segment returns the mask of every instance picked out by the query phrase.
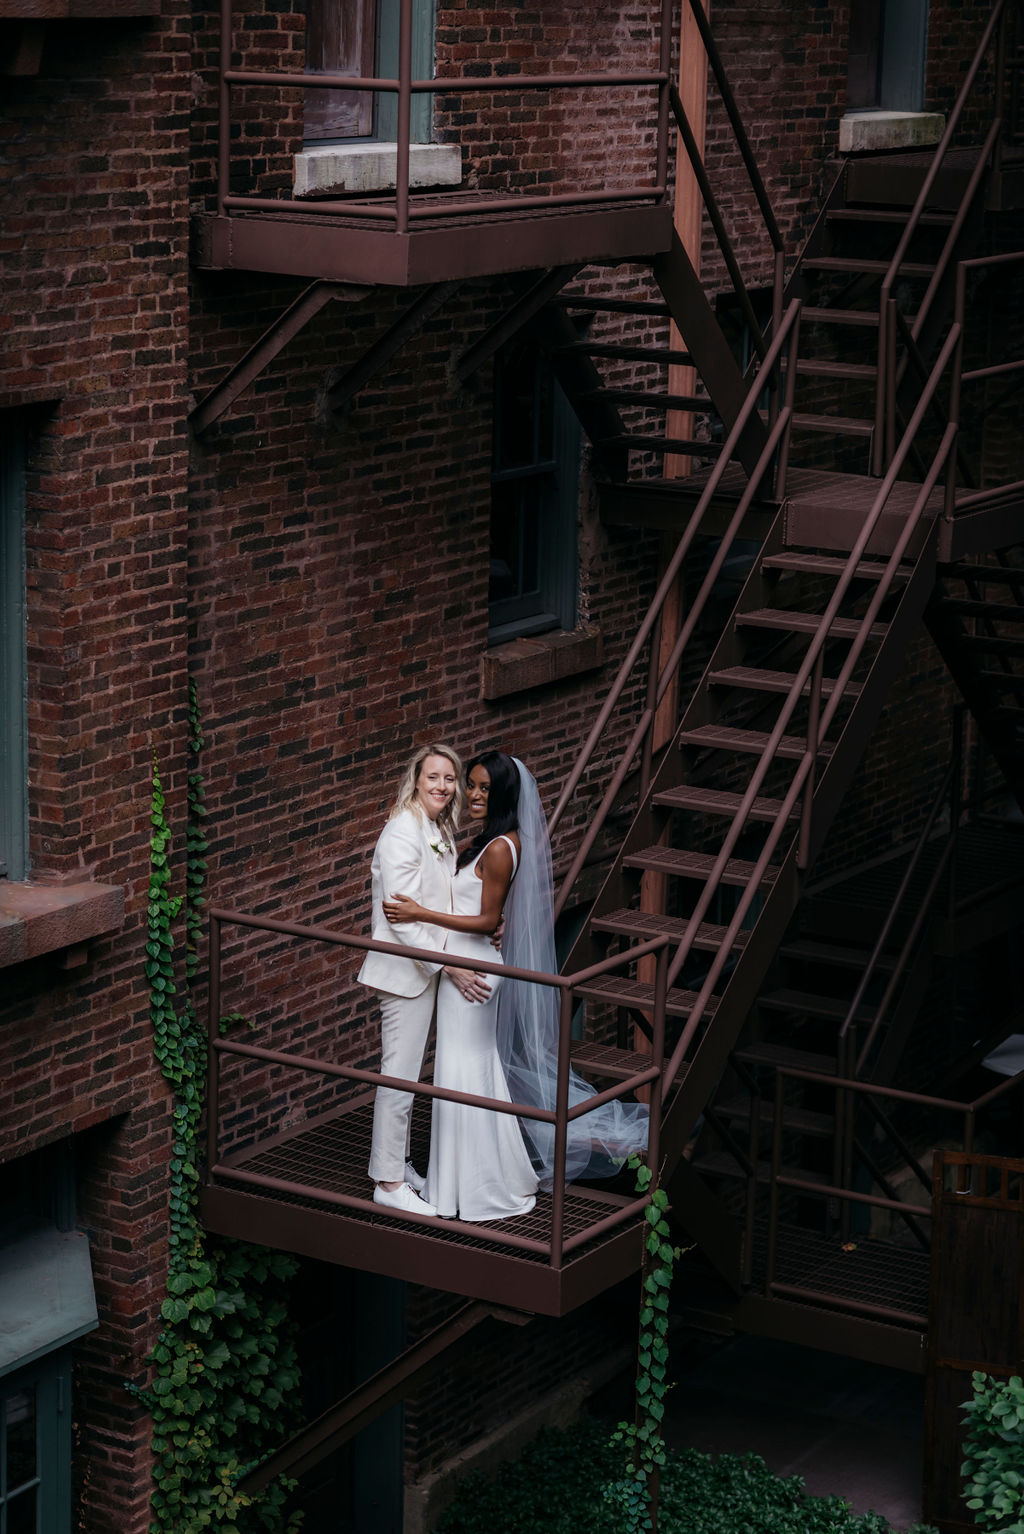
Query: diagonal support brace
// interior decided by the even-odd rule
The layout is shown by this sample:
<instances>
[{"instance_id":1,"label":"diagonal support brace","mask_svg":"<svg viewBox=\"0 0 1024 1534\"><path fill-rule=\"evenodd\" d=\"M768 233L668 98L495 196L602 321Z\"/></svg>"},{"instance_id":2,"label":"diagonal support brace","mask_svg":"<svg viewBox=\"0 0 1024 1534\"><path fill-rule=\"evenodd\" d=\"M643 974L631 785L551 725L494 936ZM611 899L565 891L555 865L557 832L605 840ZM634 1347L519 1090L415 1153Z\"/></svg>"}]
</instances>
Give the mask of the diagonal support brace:
<instances>
[{"instance_id":1,"label":"diagonal support brace","mask_svg":"<svg viewBox=\"0 0 1024 1534\"><path fill-rule=\"evenodd\" d=\"M578 263L551 269L543 274L475 343L458 354L453 367L453 374L458 384L463 384L554 297L582 269Z\"/></svg>"},{"instance_id":2,"label":"diagonal support brace","mask_svg":"<svg viewBox=\"0 0 1024 1534\"><path fill-rule=\"evenodd\" d=\"M366 384L386 367L391 360L443 306L462 286L461 280L431 285L407 307L386 333L369 349L359 361L327 389L326 401L331 413L342 412Z\"/></svg>"},{"instance_id":3,"label":"diagonal support brace","mask_svg":"<svg viewBox=\"0 0 1024 1534\"><path fill-rule=\"evenodd\" d=\"M313 283L279 316L254 345L192 411L189 420L197 434L205 431L223 415L234 401L269 364L290 340L294 338L327 303L336 300L355 302L369 295L373 288L323 280Z\"/></svg>"},{"instance_id":4,"label":"diagonal support brace","mask_svg":"<svg viewBox=\"0 0 1024 1534\"><path fill-rule=\"evenodd\" d=\"M533 1317L474 1300L462 1306L455 1314L350 1393L327 1412L292 1436L275 1452L235 1483L238 1490L248 1496L261 1490L280 1475L300 1476L394 1405L443 1362L447 1362L450 1350L463 1342L481 1323L494 1319L526 1325Z\"/></svg>"}]
</instances>

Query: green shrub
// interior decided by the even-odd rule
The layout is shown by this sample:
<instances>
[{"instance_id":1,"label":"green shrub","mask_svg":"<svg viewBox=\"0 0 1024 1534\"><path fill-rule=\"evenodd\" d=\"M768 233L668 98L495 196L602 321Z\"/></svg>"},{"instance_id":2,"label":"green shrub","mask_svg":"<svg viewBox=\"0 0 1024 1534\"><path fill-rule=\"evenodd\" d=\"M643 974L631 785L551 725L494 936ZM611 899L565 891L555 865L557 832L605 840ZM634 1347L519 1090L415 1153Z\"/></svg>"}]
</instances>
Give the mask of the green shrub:
<instances>
[{"instance_id":1,"label":"green shrub","mask_svg":"<svg viewBox=\"0 0 1024 1534\"><path fill-rule=\"evenodd\" d=\"M975 1512L975 1523L981 1528L1001 1534L1024 1534L1024 1381L1018 1375L1000 1382L979 1371L973 1374L974 1398L965 1404L965 1459L961 1467L966 1505Z\"/></svg>"},{"instance_id":2,"label":"green shrub","mask_svg":"<svg viewBox=\"0 0 1024 1534\"><path fill-rule=\"evenodd\" d=\"M440 1534L621 1534L624 1513L604 1499L603 1487L621 1474L621 1449L610 1443L606 1426L586 1420L565 1433L543 1432L515 1463L504 1466L493 1478L467 1477L437 1528ZM658 1534L891 1534L887 1521L873 1512L858 1516L839 1497L810 1497L800 1477L780 1478L771 1473L759 1455L721 1455L716 1460L695 1450L669 1451L659 1479Z\"/></svg>"}]
</instances>

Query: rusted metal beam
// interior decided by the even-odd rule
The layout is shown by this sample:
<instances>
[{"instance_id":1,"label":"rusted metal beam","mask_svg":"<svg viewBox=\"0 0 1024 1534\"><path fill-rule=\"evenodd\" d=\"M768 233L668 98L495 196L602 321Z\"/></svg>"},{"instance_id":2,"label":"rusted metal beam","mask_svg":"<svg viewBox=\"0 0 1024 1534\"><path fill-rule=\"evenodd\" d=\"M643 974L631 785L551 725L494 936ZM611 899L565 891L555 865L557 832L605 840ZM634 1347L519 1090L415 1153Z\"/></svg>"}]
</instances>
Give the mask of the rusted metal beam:
<instances>
[{"instance_id":1,"label":"rusted metal beam","mask_svg":"<svg viewBox=\"0 0 1024 1534\"><path fill-rule=\"evenodd\" d=\"M273 322L249 351L202 400L189 417L194 430L200 433L216 422L237 398L269 364L290 340L294 338L326 304L334 300L357 301L369 295L373 288L328 281L318 281L313 283Z\"/></svg>"},{"instance_id":2,"label":"rusted metal beam","mask_svg":"<svg viewBox=\"0 0 1024 1534\"><path fill-rule=\"evenodd\" d=\"M448 1320L340 1400L335 1406L287 1440L284 1445L236 1483L237 1490L247 1495L260 1491L281 1474L300 1476L368 1425L410 1392L442 1362L448 1363L451 1350L462 1343L481 1323L494 1319L522 1322L532 1319L488 1304L469 1302Z\"/></svg>"},{"instance_id":3,"label":"rusted metal beam","mask_svg":"<svg viewBox=\"0 0 1024 1534\"><path fill-rule=\"evenodd\" d=\"M460 280L433 284L409 305L381 339L371 347L355 365L344 373L327 391L327 405L332 412L342 412L362 388L388 365L391 360L457 291L461 285Z\"/></svg>"},{"instance_id":4,"label":"rusted metal beam","mask_svg":"<svg viewBox=\"0 0 1024 1534\"><path fill-rule=\"evenodd\" d=\"M485 363L571 280L581 268L580 264L557 266L539 277L496 322L485 331L478 341L458 354L453 369L456 380L462 384Z\"/></svg>"}]
</instances>

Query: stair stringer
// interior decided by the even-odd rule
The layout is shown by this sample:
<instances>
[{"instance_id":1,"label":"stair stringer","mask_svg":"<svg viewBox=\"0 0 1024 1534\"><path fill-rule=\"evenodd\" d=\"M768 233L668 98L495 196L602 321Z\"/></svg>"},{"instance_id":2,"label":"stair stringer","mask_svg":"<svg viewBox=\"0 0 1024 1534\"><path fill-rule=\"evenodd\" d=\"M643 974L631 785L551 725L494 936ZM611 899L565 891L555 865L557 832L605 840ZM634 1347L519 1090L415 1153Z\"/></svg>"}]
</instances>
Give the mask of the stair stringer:
<instances>
[{"instance_id":1,"label":"stair stringer","mask_svg":"<svg viewBox=\"0 0 1024 1534\"><path fill-rule=\"evenodd\" d=\"M1003 725L996 714L996 703L989 686L980 675L980 665L976 664L969 646L963 642L967 636L964 624L956 615L943 610L939 592L924 613L926 626L957 688L1019 806L1024 812L1024 774L1014 748L1014 733L1012 727Z\"/></svg>"},{"instance_id":2,"label":"stair stringer","mask_svg":"<svg viewBox=\"0 0 1024 1534\"><path fill-rule=\"evenodd\" d=\"M673 232L671 249L666 253L655 257L652 263L653 273L695 367L728 434L746 398L749 387L727 342L702 284L677 233ZM752 474L768 437L764 423L754 414L747 425L738 444L737 455L746 473Z\"/></svg>"}]
</instances>

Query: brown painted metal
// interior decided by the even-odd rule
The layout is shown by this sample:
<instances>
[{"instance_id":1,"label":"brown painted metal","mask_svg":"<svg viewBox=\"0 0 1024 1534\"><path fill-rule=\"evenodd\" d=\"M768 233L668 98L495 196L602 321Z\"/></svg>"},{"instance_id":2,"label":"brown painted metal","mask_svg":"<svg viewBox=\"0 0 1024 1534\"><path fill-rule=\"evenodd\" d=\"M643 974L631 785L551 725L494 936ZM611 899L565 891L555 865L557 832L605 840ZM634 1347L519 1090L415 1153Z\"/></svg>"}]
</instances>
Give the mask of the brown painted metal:
<instances>
[{"instance_id":1,"label":"brown painted metal","mask_svg":"<svg viewBox=\"0 0 1024 1534\"><path fill-rule=\"evenodd\" d=\"M461 282L435 284L419 294L379 340L364 353L357 363L327 389L327 398L330 408L336 413L344 411L362 388L385 368L394 357L459 290Z\"/></svg>"},{"instance_id":2,"label":"brown painted metal","mask_svg":"<svg viewBox=\"0 0 1024 1534\"><path fill-rule=\"evenodd\" d=\"M309 287L266 329L261 337L194 409L188 419L196 432L201 433L220 418L234 401L269 364L288 342L296 336L325 305L334 300L356 301L366 297L373 290L368 287L317 281Z\"/></svg>"},{"instance_id":3,"label":"brown painted metal","mask_svg":"<svg viewBox=\"0 0 1024 1534\"><path fill-rule=\"evenodd\" d=\"M350 1439L399 1400L403 1399L436 1370L439 1360L452 1361L457 1347L471 1337L483 1323L500 1318L501 1313L491 1306L472 1301L372 1377L291 1438L236 1483L238 1491L245 1496L259 1492L282 1474L298 1477Z\"/></svg>"},{"instance_id":4,"label":"brown painted metal","mask_svg":"<svg viewBox=\"0 0 1024 1534\"><path fill-rule=\"evenodd\" d=\"M557 268L542 274L479 339L460 353L454 367L454 376L462 385L547 304L551 302L561 290L580 270L578 263Z\"/></svg>"},{"instance_id":5,"label":"brown painted metal","mask_svg":"<svg viewBox=\"0 0 1024 1534\"><path fill-rule=\"evenodd\" d=\"M492 214L482 198L475 213L466 205L460 222L439 227L413 227L407 236L366 224L361 215L347 218L344 204L332 204L332 216L316 217L301 205L291 214L274 211L225 215L198 214L194 222L193 258L200 267L274 272L345 282L413 286L452 279L614 259L646 258L669 247L671 239L671 207L644 203L595 206L581 200L562 205L558 217L517 219L513 210Z\"/></svg>"}]
</instances>

